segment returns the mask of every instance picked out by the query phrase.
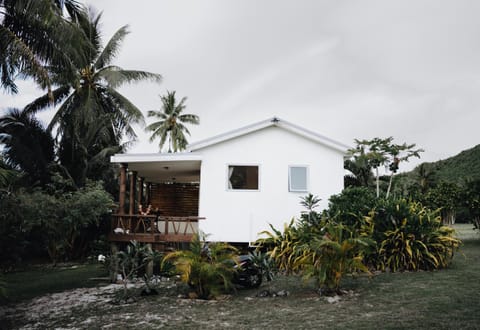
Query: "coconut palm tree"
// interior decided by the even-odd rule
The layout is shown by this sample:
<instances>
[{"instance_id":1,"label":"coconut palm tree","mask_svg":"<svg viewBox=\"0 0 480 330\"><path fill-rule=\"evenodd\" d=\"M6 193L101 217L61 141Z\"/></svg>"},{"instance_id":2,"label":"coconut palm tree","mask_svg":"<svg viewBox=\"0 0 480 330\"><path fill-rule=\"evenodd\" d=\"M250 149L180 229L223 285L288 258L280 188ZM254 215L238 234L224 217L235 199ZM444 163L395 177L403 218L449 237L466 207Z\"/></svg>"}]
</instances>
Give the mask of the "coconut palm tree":
<instances>
[{"instance_id":1,"label":"coconut palm tree","mask_svg":"<svg viewBox=\"0 0 480 330\"><path fill-rule=\"evenodd\" d=\"M69 67L65 76L63 66L53 66L49 68L52 81L56 88L51 91L54 98L53 104L58 107L48 127L52 131L57 131L58 154L61 164L68 168L77 185L83 186L87 175L86 167L90 159L97 155L107 148L118 147L125 136L134 141L137 137L131 125L144 122L143 114L133 103L117 91L117 88L127 83L149 80L160 82L161 75L144 71L126 70L112 64L128 31L128 26L124 26L117 31L103 48L100 35L99 24L102 14L96 15L90 13L87 20L80 20L78 24L89 41L93 48L79 48L77 52L83 52L82 56L72 58L73 71ZM31 113L46 109L52 104L47 93L26 106L25 111ZM75 75L71 76L67 73L74 71ZM104 153L106 160L110 154Z\"/></svg>"},{"instance_id":2,"label":"coconut palm tree","mask_svg":"<svg viewBox=\"0 0 480 330\"><path fill-rule=\"evenodd\" d=\"M0 117L0 142L3 146L2 154L6 164L25 173L25 179L29 185L43 184L49 181L50 177L49 172L49 168L54 160L54 141L50 134L37 119L17 109L9 109L5 116Z\"/></svg>"},{"instance_id":3,"label":"coconut palm tree","mask_svg":"<svg viewBox=\"0 0 480 330\"><path fill-rule=\"evenodd\" d=\"M344 161L344 168L350 172L344 176L344 183L345 187L354 186L358 186L369 187L373 185L374 179L372 168L363 150L359 150L358 154L353 155L353 157Z\"/></svg>"},{"instance_id":4,"label":"coconut palm tree","mask_svg":"<svg viewBox=\"0 0 480 330\"><path fill-rule=\"evenodd\" d=\"M0 191L1 193L1 189L6 188L13 180L16 176L17 172L11 169L4 161L2 156L0 154Z\"/></svg>"},{"instance_id":5,"label":"coconut palm tree","mask_svg":"<svg viewBox=\"0 0 480 330\"><path fill-rule=\"evenodd\" d=\"M175 152L184 150L188 143L185 133L189 135L191 134L185 124L190 124L199 125L199 118L197 115L189 114L182 114L186 107L185 103L188 98L184 97L177 103L175 91L171 92L167 91L167 95L161 96L162 106L162 110L158 111L148 111L148 117L153 117L159 120L147 126L145 130L153 132L150 138L150 142L154 141L156 138L160 138L159 145L160 153L168 138L168 152Z\"/></svg>"},{"instance_id":6,"label":"coconut palm tree","mask_svg":"<svg viewBox=\"0 0 480 330\"><path fill-rule=\"evenodd\" d=\"M85 16L84 9L74 0L0 0L0 86L8 92L17 93L18 89L15 83L15 77L33 77L40 87L50 89L51 82L46 65L68 63L75 53L71 52L68 56L65 50L73 45L87 47L87 41L79 31L78 27L75 23ZM63 18L64 8L69 19Z\"/></svg>"}]
</instances>

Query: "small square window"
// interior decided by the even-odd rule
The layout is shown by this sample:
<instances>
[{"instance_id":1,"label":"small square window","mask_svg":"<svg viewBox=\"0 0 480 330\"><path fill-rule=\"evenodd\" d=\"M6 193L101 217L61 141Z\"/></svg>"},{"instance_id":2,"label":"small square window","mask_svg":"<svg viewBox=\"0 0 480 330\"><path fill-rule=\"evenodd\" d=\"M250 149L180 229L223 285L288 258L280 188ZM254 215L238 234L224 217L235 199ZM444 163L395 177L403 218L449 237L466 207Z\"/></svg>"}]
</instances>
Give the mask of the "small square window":
<instances>
[{"instance_id":1,"label":"small square window","mask_svg":"<svg viewBox=\"0 0 480 330\"><path fill-rule=\"evenodd\" d=\"M228 165L228 188L231 190L259 190L258 170L258 166Z\"/></svg>"},{"instance_id":2,"label":"small square window","mask_svg":"<svg viewBox=\"0 0 480 330\"><path fill-rule=\"evenodd\" d=\"M294 192L307 192L308 190L308 168L305 166L290 166L289 169L289 191Z\"/></svg>"}]
</instances>

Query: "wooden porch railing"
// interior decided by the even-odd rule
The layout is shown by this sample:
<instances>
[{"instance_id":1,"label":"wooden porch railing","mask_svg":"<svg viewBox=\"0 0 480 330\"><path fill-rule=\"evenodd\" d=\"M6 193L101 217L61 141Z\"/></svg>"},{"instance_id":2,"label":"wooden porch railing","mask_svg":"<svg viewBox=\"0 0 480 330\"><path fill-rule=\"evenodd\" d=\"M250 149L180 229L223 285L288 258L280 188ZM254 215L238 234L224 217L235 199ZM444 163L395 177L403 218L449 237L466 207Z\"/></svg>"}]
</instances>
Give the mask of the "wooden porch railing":
<instances>
[{"instance_id":1,"label":"wooden porch railing","mask_svg":"<svg viewBox=\"0 0 480 330\"><path fill-rule=\"evenodd\" d=\"M108 238L112 241L125 241L136 240L140 242L189 242L194 234L198 232L198 221L206 218L195 216L180 217L172 216L142 215L138 214L131 215L125 214L113 214L111 219L111 233Z\"/></svg>"}]
</instances>

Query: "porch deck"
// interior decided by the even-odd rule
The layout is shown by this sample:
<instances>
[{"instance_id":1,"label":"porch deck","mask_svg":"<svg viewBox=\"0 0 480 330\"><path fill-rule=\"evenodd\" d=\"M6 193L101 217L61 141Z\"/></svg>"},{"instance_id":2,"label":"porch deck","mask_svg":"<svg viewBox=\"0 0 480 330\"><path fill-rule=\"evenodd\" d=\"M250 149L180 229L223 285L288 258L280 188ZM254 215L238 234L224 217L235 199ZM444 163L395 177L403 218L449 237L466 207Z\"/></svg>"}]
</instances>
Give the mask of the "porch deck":
<instances>
[{"instance_id":1,"label":"porch deck","mask_svg":"<svg viewBox=\"0 0 480 330\"><path fill-rule=\"evenodd\" d=\"M159 244L166 243L175 243L190 242L194 234L198 232L198 221L206 218L195 216L189 216L185 217L171 216L141 215L139 214L112 214L111 231L107 239L112 242L128 242L134 240L144 243L155 243Z\"/></svg>"}]
</instances>

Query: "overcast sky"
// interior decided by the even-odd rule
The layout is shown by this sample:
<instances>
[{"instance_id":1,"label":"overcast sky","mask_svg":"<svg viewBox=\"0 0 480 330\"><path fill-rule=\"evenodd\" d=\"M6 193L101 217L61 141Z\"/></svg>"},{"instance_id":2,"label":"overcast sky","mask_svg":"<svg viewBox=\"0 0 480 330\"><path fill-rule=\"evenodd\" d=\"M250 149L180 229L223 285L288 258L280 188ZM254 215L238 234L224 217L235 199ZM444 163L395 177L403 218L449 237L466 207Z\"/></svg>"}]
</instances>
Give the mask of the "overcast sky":
<instances>
[{"instance_id":1,"label":"overcast sky","mask_svg":"<svg viewBox=\"0 0 480 330\"><path fill-rule=\"evenodd\" d=\"M463 150L480 143L480 0L345 1L269 1L259 0L217 1L181 0L137 1L98 0L83 2L103 12L103 33L105 43L122 25L129 24L131 30L115 63L127 69L140 69L162 74L164 79L161 84L143 83L121 89L143 112L159 109L161 104L159 94L175 90L180 97L187 96L187 112L200 115L201 125L191 129L191 142L259 121L275 115L349 145L354 145L353 140L393 136L397 143L415 143L424 150L421 161L434 161L452 156ZM0 108L11 106L22 107L40 93L27 84L21 84L20 94L14 97L0 93ZM138 128L139 142L128 152L157 152L157 144L148 144L148 135ZM419 162L415 162L402 168L408 169ZM42 114L43 119L48 121L49 114Z\"/></svg>"}]
</instances>

